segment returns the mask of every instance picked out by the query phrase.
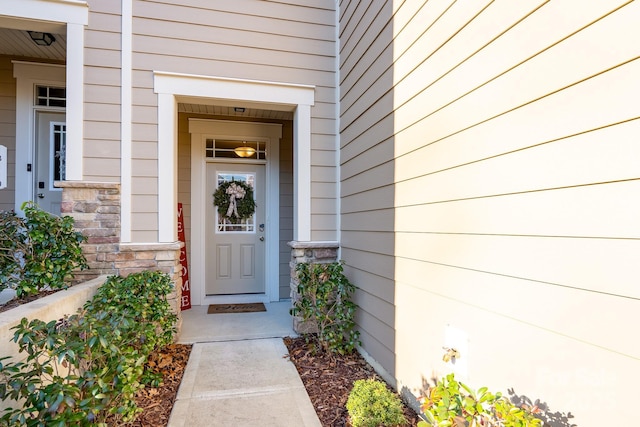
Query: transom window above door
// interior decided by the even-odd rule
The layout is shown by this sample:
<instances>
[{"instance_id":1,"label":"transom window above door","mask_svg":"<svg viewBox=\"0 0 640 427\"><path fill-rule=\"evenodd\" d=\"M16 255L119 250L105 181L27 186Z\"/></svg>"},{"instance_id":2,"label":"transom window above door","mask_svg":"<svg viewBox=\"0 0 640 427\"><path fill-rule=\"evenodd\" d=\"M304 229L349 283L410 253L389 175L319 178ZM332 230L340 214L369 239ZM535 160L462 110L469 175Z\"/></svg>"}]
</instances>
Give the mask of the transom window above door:
<instances>
[{"instance_id":1,"label":"transom window above door","mask_svg":"<svg viewBox=\"0 0 640 427\"><path fill-rule=\"evenodd\" d=\"M205 150L207 159L208 158L243 159L266 160L266 143L261 141L240 140L218 139L206 139L206 145Z\"/></svg>"},{"instance_id":2,"label":"transom window above door","mask_svg":"<svg viewBox=\"0 0 640 427\"><path fill-rule=\"evenodd\" d=\"M36 86L35 97L35 105L39 106L58 107L66 107L66 88L62 87Z\"/></svg>"}]
</instances>

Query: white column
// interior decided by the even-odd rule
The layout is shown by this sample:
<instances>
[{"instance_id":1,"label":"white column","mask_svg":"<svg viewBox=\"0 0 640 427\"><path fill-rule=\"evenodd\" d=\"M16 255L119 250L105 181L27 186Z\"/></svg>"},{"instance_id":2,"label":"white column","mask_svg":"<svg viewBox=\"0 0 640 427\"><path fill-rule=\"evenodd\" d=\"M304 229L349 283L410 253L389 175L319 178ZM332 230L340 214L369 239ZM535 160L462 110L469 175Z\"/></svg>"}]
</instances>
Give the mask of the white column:
<instances>
[{"instance_id":1,"label":"white column","mask_svg":"<svg viewBox=\"0 0 640 427\"><path fill-rule=\"evenodd\" d=\"M121 180L121 242L128 243L132 241L132 220L131 216L132 210L132 116L132 0L123 0L122 5L121 30Z\"/></svg>"},{"instance_id":2,"label":"white column","mask_svg":"<svg viewBox=\"0 0 640 427\"><path fill-rule=\"evenodd\" d=\"M175 99L173 95L164 93L158 93L158 206L159 242L164 243L177 241L177 116Z\"/></svg>"},{"instance_id":3,"label":"white column","mask_svg":"<svg viewBox=\"0 0 640 427\"><path fill-rule=\"evenodd\" d=\"M293 240L297 241L311 241L311 235L311 126L310 105L298 104L294 117L293 135L294 143L294 232Z\"/></svg>"},{"instance_id":4,"label":"white column","mask_svg":"<svg viewBox=\"0 0 640 427\"><path fill-rule=\"evenodd\" d=\"M66 113L66 180L79 181L83 179L83 121L84 59L84 26L81 24L67 23L66 91L67 102Z\"/></svg>"}]
</instances>

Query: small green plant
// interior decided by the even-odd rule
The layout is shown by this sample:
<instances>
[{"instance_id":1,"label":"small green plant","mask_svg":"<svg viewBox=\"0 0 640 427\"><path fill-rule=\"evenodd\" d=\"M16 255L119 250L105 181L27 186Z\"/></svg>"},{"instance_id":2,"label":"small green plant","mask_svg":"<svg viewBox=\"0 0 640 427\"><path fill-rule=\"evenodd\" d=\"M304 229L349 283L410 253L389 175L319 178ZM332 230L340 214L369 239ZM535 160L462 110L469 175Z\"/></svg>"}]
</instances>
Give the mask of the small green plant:
<instances>
[{"instance_id":1,"label":"small green plant","mask_svg":"<svg viewBox=\"0 0 640 427\"><path fill-rule=\"evenodd\" d=\"M400 398L389 390L383 382L374 379L356 380L347 400L346 407L349 413L351 423L353 427L377 427L382 426L386 427L407 425L407 421L403 413L402 404Z\"/></svg>"},{"instance_id":2,"label":"small green plant","mask_svg":"<svg viewBox=\"0 0 640 427\"><path fill-rule=\"evenodd\" d=\"M0 213L0 274L0 290L9 287L14 288L18 297L35 294L47 289L63 289L69 286L68 282L74 270L87 268L86 260L82 252L81 244L85 239L81 233L74 230L74 219L67 216L59 217L42 210L32 202L27 202L21 206L26 217L20 218L13 212L4 211Z\"/></svg>"},{"instance_id":3,"label":"small green plant","mask_svg":"<svg viewBox=\"0 0 640 427\"><path fill-rule=\"evenodd\" d=\"M499 392L493 394L485 386L475 391L466 385L454 379L454 374L449 374L438 382L436 386L429 389L428 395L424 400L421 408L426 419L418 424L419 427L481 427L539 427L543 425L541 420L535 417L533 413L524 408L519 408Z\"/></svg>"},{"instance_id":4,"label":"small green plant","mask_svg":"<svg viewBox=\"0 0 640 427\"><path fill-rule=\"evenodd\" d=\"M314 323L317 327L317 338L321 350L344 354L351 353L360 344L359 333L355 328L355 322L354 318L357 305L351 301L351 296L355 290L355 286L347 279L343 272L343 266L341 262L331 263L299 263L296 268L299 281L297 291L300 297L291 310L292 315L301 317L303 321Z\"/></svg>"},{"instance_id":5,"label":"small green plant","mask_svg":"<svg viewBox=\"0 0 640 427\"><path fill-rule=\"evenodd\" d=\"M109 413L125 423L132 420L140 412L135 403L134 397L146 378L153 380L153 375L145 372L145 364L151 351L172 342L176 318L165 297L173 290L169 275L157 272L141 272L124 278L113 276L108 279L98 292L78 313L60 320L46 323L37 319L28 321L25 317L15 329L14 340L27 355L25 361L0 364L0 399L17 401L19 407L6 409L0 423L9 426L40 426L103 425Z\"/></svg>"}]
</instances>

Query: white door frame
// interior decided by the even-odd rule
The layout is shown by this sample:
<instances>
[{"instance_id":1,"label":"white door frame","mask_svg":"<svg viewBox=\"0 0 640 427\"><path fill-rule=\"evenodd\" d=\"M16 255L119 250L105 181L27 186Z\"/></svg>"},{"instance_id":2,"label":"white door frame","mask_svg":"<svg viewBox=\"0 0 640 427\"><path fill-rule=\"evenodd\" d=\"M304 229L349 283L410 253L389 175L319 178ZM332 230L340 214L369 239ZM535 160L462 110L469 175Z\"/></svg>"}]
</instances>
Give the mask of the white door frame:
<instances>
[{"instance_id":1,"label":"white door frame","mask_svg":"<svg viewBox=\"0 0 640 427\"><path fill-rule=\"evenodd\" d=\"M195 75L158 71L154 71L154 92L158 94L158 170L163 172L158 174L158 222L159 226L158 243L172 243L177 241L177 170L178 113L177 108L178 102L194 103L208 105L241 106L294 112L293 129L294 171L294 189L293 202L294 208L293 241L309 241L311 237L311 106L314 105L315 86ZM204 304L202 297L199 293L194 293L193 305ZM269 298L278 299L277 293L269 292ZM191 277L191 286L197 286L196 279ZM123 221L123 236L127 233ZM270 263L271 268L276 268L277 263ZM123 211L121 215L131 215ZM131 178L123 176L123 180Z\"/></svg>"},{"instance_id":2,"label":"white door frame","mask_svg":"<svg viewBox=\"0 0 640 427\"><path fill-rule=\"evenodd\" d=\"M20 61L13 61L14 73L16 80L16 166L15 179L15 211L21 213L21 207L24 202L35 200L34 187L35 141L36 111L64 112L66 115L66 108L37 106L34 102L35 96L34 92L36 85L66 87L66 68L62 65L24 62ZM32 164L32 171L27 171L27 164ZM67 134L67 152L70 149Z\"/></svg>"},{"instance_id":3,"label":"white door frame","mask_svg":"<svg viewBox=\"0 0 640 427\"><path fill-rule=\"evenodd\" d=\"M210 105L241 106L294 112L293 128L294 160L294 220L293 241L309 241L311 237L311 107L314 103L315 86L184 74L158 71L154 71L154 92L158 94L158 170L163 172L158 176L158 188L163 190L158 193L158 221L159 227L158 242L163 243L177 242L177 217L175 213L177 208L177 102L183 102ZM122 211L122 216L131 214Z\"/></svg>"},{"instance_id":4,"label":"white door frame","mask_svg":"<svg viewBox=\"0 0 640 427\"><path fill-rule=\"evenodd\" d=\"M192 304L197 305L205 305L215 303L260 302L279 301L279 143L282 133L282 126L278 124L198 119L189 119L189 131L191 135L191 257L190 280L192 295ZM205 203L212 199L206 193L206 167L208 160L205 156L205 142L207 138L259 140L265 140L267 152L266 172L265 215L265 294L210 296L206 295L205 277L206 247L205 234ZM216 159L221 163L232 163L233 159Z\"/></svg>"}]
</instances>

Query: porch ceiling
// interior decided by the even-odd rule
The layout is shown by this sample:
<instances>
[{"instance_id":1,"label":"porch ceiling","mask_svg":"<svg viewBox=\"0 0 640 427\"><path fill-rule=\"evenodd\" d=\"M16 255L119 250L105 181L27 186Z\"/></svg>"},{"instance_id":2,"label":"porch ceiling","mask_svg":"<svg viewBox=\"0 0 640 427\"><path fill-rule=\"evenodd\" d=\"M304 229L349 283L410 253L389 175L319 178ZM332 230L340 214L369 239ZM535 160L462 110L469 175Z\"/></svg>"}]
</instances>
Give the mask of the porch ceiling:
<instances>
[{"instance_id":1,"label":"porch ceiling","mask_svg":"<svg viewBox=\"0 0 640 427\"><path fill-rule=\"evenodd\" d=\"M7 28L0 28L0 55L35 58L39 58L52 60L65 61L66 55L66 35L54 33L55 41L51 46L44 47L36 45L31 39L27 31Z\"/></svg>"},{"instance_id":2,"label":"porch ceiling","mask_svg":"<svg viewBox=\"0 0 640 427\"><path fill-rule=\"evenodd\" d=\"M234 107L230 106L210 105L187 103L178 103L178 112L205 114L223 116L245 117L263 119L289 120L293 120L293 112L289 111L283 111L264 109L251 108L240 105L236 106L239 107L244 108L244 112L235 111Z\"/></svg>"}]
</instances>

